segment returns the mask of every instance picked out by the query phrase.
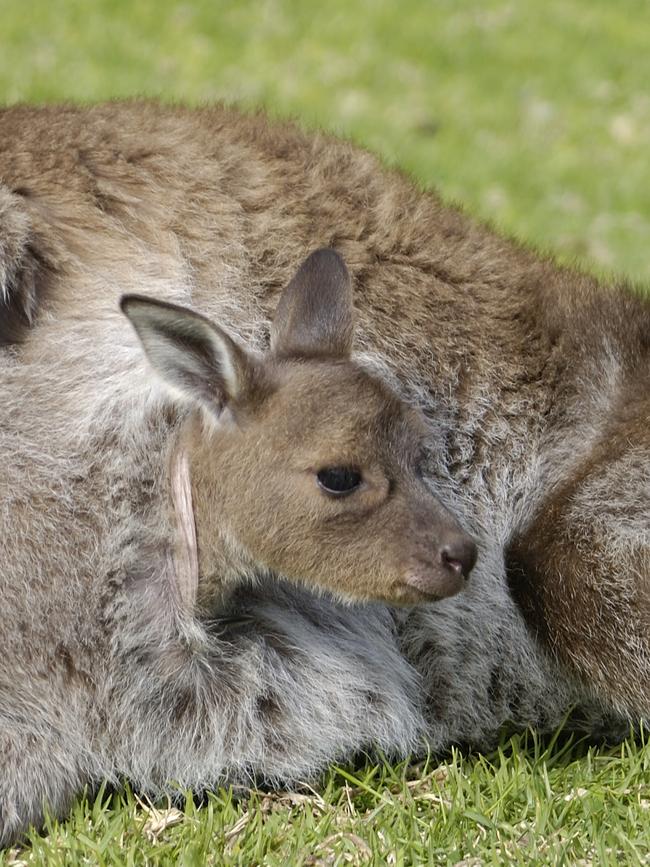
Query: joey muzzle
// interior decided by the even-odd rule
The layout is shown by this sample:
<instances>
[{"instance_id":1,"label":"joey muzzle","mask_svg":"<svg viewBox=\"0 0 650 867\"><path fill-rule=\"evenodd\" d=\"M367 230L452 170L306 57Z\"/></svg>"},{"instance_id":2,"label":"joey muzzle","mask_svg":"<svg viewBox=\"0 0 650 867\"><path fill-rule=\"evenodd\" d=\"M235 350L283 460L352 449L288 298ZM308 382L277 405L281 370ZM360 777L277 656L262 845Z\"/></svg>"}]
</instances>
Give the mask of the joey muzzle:
<instances>
[{"instance_id":1,"label":"joey muzzle","mask_svg":"<svg viewBox=\"0 0 650 867\"><path fill-rule=\"evenodd\" d=\"M446 533L432 548L430 555L414 558L408 565L404 579L406 584L433 600L440 599L455 595L463 589L476 562L477 556L477 546L473 539L461 530Z\"/></svg>"}]
</instances>

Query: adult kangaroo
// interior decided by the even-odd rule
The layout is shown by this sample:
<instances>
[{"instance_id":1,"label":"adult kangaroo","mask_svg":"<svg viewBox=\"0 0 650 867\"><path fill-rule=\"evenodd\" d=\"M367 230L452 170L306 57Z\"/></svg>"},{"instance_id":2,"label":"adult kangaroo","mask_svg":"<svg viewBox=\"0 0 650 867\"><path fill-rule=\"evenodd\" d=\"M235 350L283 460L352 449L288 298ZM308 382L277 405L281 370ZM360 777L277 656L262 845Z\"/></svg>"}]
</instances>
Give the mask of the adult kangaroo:
<instances>
[{"instance_id":1,"label":"adult kangaroo","mask_svg":"<svg viewBox=\"0 0 650 867\"><path fill-rule=\"evenodd\" d=\"M199 789L223 780L306 778L333 761L373 745L398 756L422 746L489 745L502 725L553 727L573 708L575 724L588 728L643 718L650 710L649 608L650 550L650 303L623 286L607 286L504 240L349 144L222 108L194 110L133 101L91 107L8 108L0 112L0 587L3 608L0 635L0 842L7 843L49 809L61 815L82 786L124 777L154 796L172 781ZM342 605L340 597L381 601Z\"/></svg>"}]
</instances>

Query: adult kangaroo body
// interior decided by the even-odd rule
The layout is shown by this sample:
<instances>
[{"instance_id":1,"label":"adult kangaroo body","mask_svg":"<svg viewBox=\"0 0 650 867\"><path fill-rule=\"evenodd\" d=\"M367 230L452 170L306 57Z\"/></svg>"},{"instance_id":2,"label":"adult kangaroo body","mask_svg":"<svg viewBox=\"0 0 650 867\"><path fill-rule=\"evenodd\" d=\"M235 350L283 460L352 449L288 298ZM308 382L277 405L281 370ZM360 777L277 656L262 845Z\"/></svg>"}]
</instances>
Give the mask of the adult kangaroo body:
<instances>
[{"instance_id":1,"label":"adult kangaroo body","mask_svg":"<svg viewBox=\"0 0 650 867\"><path fill-rule=\"evenodd\" d=\"M0 841L6 842L49 807L61 812L84 784L125 776L154 794L172 779L196 788L255 774L274 779L306 777L330 762L372 745L400 755L427 739L435 750L456 742L485 746L503 724L555 726L574 704L578 723L594 727L610 717L635 720L650 710L648 623L650 443L650 304L639 297L543 259L479 226L348 144L219 108L192 111L146 103L117 103L91 108L10 108L0 112L0 523L0 744L4 765L0 783ZM175 517L169 506L169 460L189 410L152 385L139 344L117 301L131 291L194 308L248 342L264 349L280 294L307 253L320 246L336 248L351 272L357 316L355 358L423 411L427 424L426 484L480 544L477 566L461 594L409 610L370 603L351 609L270 576L206 596L194 609L174 585ZM350 574L349 594L368 596Z\"/></svg>"}]
</instances>

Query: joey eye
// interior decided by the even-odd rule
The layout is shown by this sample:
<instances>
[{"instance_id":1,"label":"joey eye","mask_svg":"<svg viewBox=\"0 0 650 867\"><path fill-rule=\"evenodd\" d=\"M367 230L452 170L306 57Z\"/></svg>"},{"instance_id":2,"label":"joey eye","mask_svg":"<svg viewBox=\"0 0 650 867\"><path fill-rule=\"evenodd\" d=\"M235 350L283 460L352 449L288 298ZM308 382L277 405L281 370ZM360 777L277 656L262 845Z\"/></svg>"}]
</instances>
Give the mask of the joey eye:
<instances>
[{"instance_id":1,"label":"joey eye","mask_svg":"<svg viewBox=\"0 0 650 867\"><path fill-rule=\"evenodd\" d=\"M318 484L324 492L332 496L339 497L345 496L352 493L361 485L362 479L360 471L355 468L345 467L328 467L320 470L317 474Z\"/></svg>"}]
</instances>

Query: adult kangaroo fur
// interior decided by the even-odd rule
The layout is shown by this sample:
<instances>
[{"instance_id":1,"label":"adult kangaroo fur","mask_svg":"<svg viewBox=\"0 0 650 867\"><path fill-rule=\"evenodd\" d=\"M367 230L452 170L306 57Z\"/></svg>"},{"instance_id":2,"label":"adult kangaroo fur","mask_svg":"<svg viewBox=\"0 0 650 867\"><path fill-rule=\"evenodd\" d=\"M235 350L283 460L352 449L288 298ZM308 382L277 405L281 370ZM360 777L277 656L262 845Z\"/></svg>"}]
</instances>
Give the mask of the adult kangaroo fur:
<instances>
[{"instance_id":1,"label":"adult kangaroo fur","mask_svg":"<svg viewBox=\"0 0 650 867\"><path fill-rule=\"evenodd\" d=\"M636 720L650 713L650 303L626 289L559 266L482 227L348 143L218 107L198 110L136 102L91 107L8 108L0 111L0 734L0 843L8 844L48 809L61 816L83 786L125 778L154 797L173 781L199 790L222 781L304 779L361 749L377 747L392 755L462 743L484 748L503 725L555 727L569 711L586 731ZM309 558L289 525L241 544L241 527L212 528L203 492L213 489L191 465L207 438L249 429L230 376L241 347L301 376L312 365L337 363L363 380L360 412L379 393L395 410L395 453L383 455L373 528L383 545L378 515L407 489L399 540L405 548L427 531L421 515L431 516L431 550L478 541L478 561L464 590L454 578L472 568L471 550L415 572L392 551L349 571L347 546L334 544L347 525L336 512ZM349 309L332 329L294 330L278 345L278 324L292 319L278 299L315 248L331 248L325 292L349 270L356 317L351 358ZM149 298L200 312L201 334L184 340L168 323L141 338L159 377L155 377L134 329L118 307L121 295L147 296L123 302L139 333L152 325L135 321ZM344 410L329 377L320 403L306 386L302 393L315 419L327 409L327 444L339 418L351 420L356 388L343 376ZM284 493L279 471L270 490L262 472L227 494L252 509ZM340 595L399 601L393 590L405 582L440 601L395 609L376 601L341 605ZM327 485L352 485L350 473L320 477ZM370 427L364 461L383 432ZM307 590L299 581L330 587L334 596ZM227 356L206 354L206 345L230 346ZM164 355L150 348L164 334ZM262 537L274 545L251 553Z\"/></svg>"}]
</instances>

